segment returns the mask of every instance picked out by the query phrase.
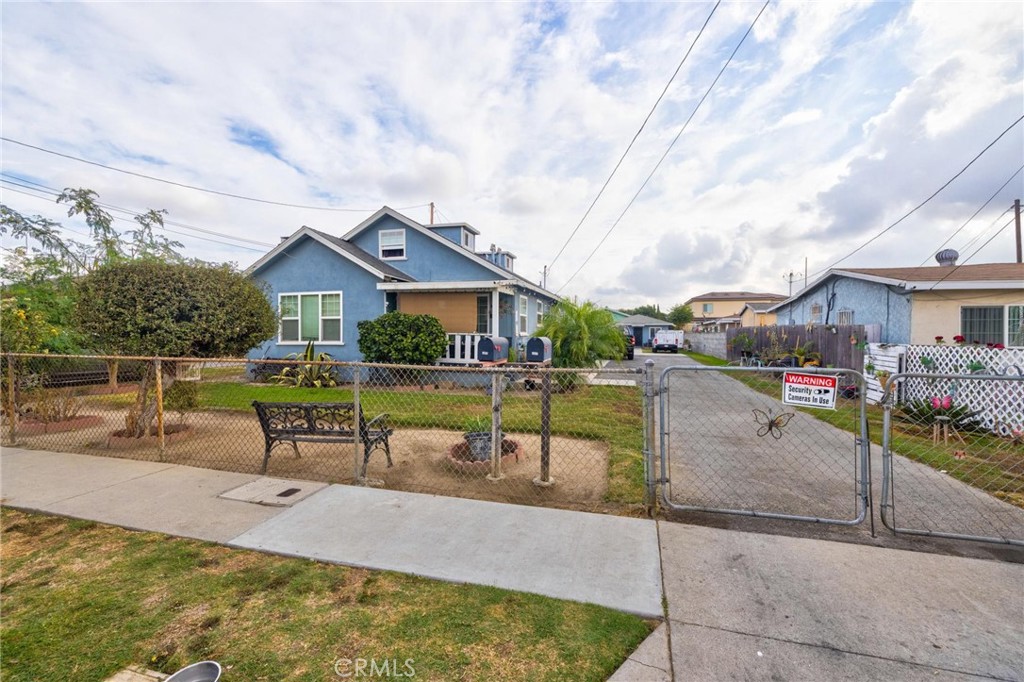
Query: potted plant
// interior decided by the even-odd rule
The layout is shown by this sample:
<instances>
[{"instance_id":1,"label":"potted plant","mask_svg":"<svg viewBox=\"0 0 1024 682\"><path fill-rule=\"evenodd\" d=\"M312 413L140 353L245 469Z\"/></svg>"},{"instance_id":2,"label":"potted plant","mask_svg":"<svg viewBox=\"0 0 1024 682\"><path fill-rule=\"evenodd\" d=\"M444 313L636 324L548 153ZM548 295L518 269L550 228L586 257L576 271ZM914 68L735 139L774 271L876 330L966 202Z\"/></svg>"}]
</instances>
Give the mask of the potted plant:
<instances>
[{"instance_id":1,"label":"potted plant","mask_svg":"<svg viewBox=\"0 0 1024 682\"><path fill-rule=\"evenodd\" d=\"M740 352L741 357L744 359L748 359L751 357L754 345L754 339L745 332L741 332L734 337L732 341L733 347Z\"/></svg>"},{"instance_id":2,"label":"potted plant","mask_svg":"<svg viewBox=\"0 0 1024 682\"><path fill-rule=\"evenodd\" d=\"M476 461L485 461L491 458L492 444L491 419L484 416L469 417L464 424L465 431L464 437L469 447L471 460Z\"/></svg>"}]
</instances>

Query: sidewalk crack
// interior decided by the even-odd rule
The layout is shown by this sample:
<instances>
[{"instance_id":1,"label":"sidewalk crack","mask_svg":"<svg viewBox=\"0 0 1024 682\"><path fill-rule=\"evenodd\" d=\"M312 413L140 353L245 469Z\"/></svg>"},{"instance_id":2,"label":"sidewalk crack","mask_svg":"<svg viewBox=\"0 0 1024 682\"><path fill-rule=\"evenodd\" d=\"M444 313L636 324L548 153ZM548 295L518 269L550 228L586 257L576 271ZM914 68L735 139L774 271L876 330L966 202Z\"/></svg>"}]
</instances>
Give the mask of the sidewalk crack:
<instances>
[{"instance_id":1,"label":"sidewalk crack","mask_svg":"<svg viewBox=\"0 0 1024 682\"><path fill-rule=\"evenodd\" d=\"M676 623L683 625L724 632L784 643L822 649L850 655L915 666L930 670L947 672L978 677L1003 682L1014 682L1014 678L1002 677L982 672L977 672L960 669L955 669L902 659L849 650L826 644L818 644L767 635L748 632L675 619Z\"/></svg>"}]
</instances>

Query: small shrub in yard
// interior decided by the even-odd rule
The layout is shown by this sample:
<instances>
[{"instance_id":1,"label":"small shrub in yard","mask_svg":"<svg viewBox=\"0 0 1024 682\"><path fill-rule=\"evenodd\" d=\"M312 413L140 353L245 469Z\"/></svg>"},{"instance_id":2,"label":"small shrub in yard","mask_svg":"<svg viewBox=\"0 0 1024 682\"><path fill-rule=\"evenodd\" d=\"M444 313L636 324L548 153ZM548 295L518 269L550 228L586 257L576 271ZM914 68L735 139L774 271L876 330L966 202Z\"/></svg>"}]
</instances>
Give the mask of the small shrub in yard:
<instances>
[{"instance_id":1,"label":"small shrub in yard","mask_svg":"<svg viewBox=\"0 0 1024 682\"><path fill-rule=\"evenodd\" d=\"M75 389L71 388L55 389L35 388L27 392L26 401L30 406L25 416L33 420L46 423L53 423L69 421L77 417L82 407L82 399L78 397Z\"/></svg>"},{"instance_id":2,"label":"small shrub in yard","mask_svg":"<svg viewBox=\"0 0 1024 682\"><path fill-rule=\"evenodd\" d=\"M333 360L332 356L324 351L316 355L313 342L311 340L302 354L294 353L286 356L286 360L300 360L299 364L295 366L287 366L282 369L279 374L270 377L271 381L281 384L296 387L323 388L337 386L338 382L334 367L326 364Z\"/></svg>"},{"instance_id":3,"label":"small shrub in yard","mask_svg":"<svg viewBox=\"0 0 1024 682\"><path fill-rule=\"evenodd\" d=\"M394 311L385 314L373 320L362 320L357 325L359 334L358 346L366 362L414 365L432 365L443 355L448 342L446 332L438 319L430 315L415 315Z\"/></svg>"},{"instance_id":4,"label":"small shrub in yard","mask_svg":"<svg viewBox=\"0 0 1024 682\"><path fill-rule=\"evenodd\" d=\"M921 399L904 404L899 407L904 419L913 423L925 426L929 426L936 423L938 417L945 417L949 419L949 424L958 430L965 431L978 429L977 415L981 412L969 410L967 405L954 406L952 396L936 397L928 399Z\"/></svg>"},{"instance_id":5,"label":"small shrub in yard","mask_svg":"<svg viewBox=\"0 0 1024 682\"><path fill-rule=\"evenodd\" d=\"M185 423L190 413L198 409L199 405L199 390L198 383L193 381L175 381L164 394L164 408L176 412L181 423Z\"/></svg>"}]
</instances>

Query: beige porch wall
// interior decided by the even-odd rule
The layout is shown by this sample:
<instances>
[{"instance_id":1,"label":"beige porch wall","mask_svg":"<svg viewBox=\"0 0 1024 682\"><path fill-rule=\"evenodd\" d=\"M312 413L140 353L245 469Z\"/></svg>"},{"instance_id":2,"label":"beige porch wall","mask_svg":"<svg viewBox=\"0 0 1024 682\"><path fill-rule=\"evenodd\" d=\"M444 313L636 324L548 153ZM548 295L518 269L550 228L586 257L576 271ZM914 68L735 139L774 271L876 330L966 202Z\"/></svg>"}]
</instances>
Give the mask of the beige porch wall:
<instances>
[{"instance_id":1,"label":"beige porch wall","mask_svg":"<svg viewBox=\"0 0 1024 682\"><path fill-rule=\"evenodd\" d=\"M911 344L934 344L936 336L943 336L946 343L952 343L954 336L960 334L960 306L989 306L1024 305L1024 287L1019 290L957 290L918 292L913 295L911 318Z\"/></svg>"},{"instance_id":2,"label":"beige porch wall","mask_svg":"<svg viewBox=\"0 0 1024 682\"><path fill-rule=\"evenodd\" d=\"M438 318L447 333L475 333L477 328L477 293L417 293L401 292L398 297L398 309L402 312L412 314L429 314Z\"/></svg>"}]
</instances>

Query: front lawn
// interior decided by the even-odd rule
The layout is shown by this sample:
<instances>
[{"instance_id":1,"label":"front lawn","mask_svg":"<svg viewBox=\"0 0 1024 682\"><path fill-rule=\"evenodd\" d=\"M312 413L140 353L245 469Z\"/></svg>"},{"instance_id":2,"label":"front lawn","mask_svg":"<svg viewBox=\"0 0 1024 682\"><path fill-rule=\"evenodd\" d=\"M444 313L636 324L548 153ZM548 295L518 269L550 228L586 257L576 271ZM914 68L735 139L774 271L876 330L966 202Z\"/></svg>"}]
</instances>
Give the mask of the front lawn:
<instances>
[{"instance_id":1,"label":"front lawn","mask_svg":"<svg viewBox=\"0 0 1024 682\"><path fill-rule=\"evenodd\" d=\"M338 680L334 665L340 659L372 659L427 680L605 680L651 631L654 624L610 609L491 588L445 583L400 574L363 570L265 554L63 518L31 514L5 508L0 513L2 524L2 624L3 678L11 682L45 680L101 680L132 664L170 673L196 660L215 659L225 667L223 681Z\"/></svg>"}]
</instances>

